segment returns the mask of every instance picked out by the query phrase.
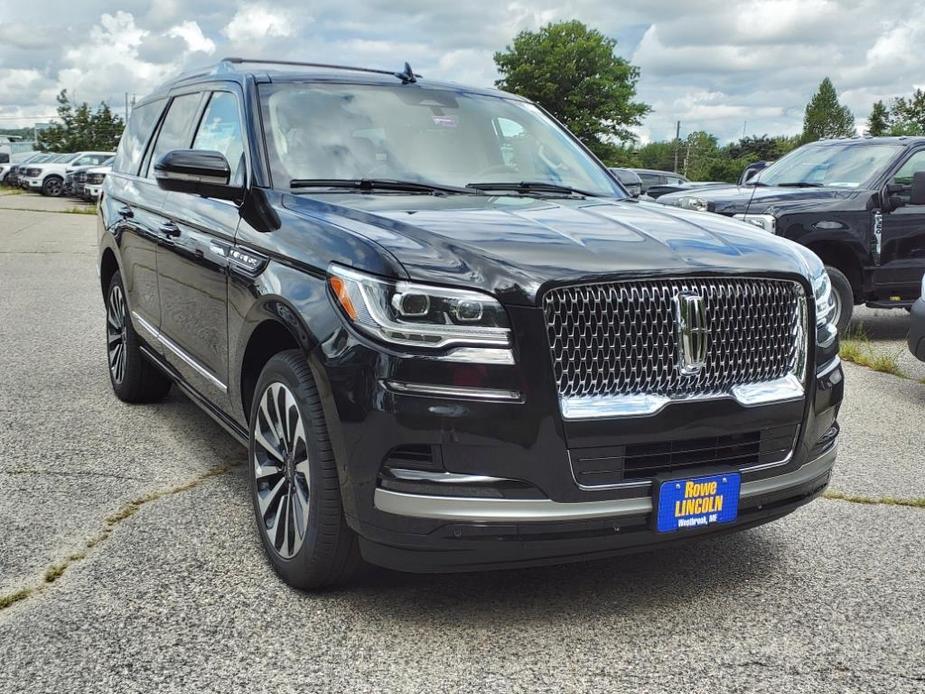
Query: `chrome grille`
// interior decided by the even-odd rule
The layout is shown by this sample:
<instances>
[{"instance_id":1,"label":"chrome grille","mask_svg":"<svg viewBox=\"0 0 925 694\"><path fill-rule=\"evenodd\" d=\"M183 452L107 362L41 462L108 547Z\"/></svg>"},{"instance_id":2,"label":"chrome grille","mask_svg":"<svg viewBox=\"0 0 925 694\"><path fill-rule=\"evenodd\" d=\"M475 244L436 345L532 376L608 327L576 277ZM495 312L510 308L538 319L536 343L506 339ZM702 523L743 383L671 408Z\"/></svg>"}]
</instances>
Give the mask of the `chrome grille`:
<instances>
[{"instance_id":1,"label":"chrome grille","mask_svg":"<svg viewBox=\"0 0 925 694\"><path fill-rule=\"evenodd\" d=\"M805 298L800 284L785 280L746 278L686 278L599 283L554 289L545 294L543 301L549 346L560 398L652 394L670 398L714 395L728 392L734 386L775 380L794 372L805 350ZM703 297L708 335L708 345L703 366L696 374L682 375L673 299L683 292L693 292Z\"/></svg>"}]
</instances>

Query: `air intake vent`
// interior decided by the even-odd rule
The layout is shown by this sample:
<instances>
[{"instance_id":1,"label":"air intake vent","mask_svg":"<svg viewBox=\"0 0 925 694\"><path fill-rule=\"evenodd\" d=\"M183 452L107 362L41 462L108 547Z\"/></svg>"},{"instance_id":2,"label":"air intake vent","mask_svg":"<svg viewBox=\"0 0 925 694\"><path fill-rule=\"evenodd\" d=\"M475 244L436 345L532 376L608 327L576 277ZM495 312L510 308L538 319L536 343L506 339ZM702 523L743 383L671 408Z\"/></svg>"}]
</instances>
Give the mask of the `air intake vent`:
<instances>
[{"instance_id":1,"label":"air intake vent","mask_svg":"<svg viewBox=\"0 0 925 694\"><path fill-rule=\"evenodd\" d=\"M383 460L383 467L433 471L443 471L444 469L440 445L426 444L406 444L392 449Z\"/></svg>"}]
</instances>

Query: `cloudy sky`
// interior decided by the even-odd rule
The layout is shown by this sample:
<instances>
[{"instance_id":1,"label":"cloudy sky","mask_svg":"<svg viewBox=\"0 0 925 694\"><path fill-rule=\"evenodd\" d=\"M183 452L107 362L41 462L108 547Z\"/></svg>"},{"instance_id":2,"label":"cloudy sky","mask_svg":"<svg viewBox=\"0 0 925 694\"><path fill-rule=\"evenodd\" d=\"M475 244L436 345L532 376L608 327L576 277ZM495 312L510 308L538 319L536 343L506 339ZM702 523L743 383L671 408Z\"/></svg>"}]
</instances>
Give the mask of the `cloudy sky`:
<instances>
[{"instance_id":1,"label":"cloudy sky","mask_svg":"<svg viewBox=\"0 0 925 694\"><path fill-rule=\"evenodd\" d=\"M925 1L867 0L493 0L247 0L48 0L17 2L0 2L0 127L24 126L54 113L55 94L64 87L79 100L122 106L124 92L143 94L176 72L230 55L398 67L407 59L422 75L476 85L490 85L496 77L492 56L521 30L534 29L550 21L577 18L618 40L617 52L640 67L639 97L655 109L638 133L643 140L673 137L674 122L681 119L683 132L704 128L726 141L746 133L792 134L800 130L804 105L823 76L830 75L842 97L862 124L874 100L905 94L925 84Z\"/></svg>"}]
</instances>

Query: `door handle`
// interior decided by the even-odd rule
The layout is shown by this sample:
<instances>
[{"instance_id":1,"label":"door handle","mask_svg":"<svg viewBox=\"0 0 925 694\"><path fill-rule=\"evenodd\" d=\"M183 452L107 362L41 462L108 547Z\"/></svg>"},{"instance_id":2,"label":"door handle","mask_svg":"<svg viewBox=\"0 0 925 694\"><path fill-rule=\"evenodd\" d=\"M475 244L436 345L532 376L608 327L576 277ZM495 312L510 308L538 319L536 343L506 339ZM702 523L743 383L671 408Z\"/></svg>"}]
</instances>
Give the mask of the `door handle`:
<instances>
[{"instance_id":1,"label":"door handle","mask_svg":"<svg viewBox=\"0 0 925 694\"><path fill-rule=\"evenodd\" d=\"M118 214L121 218L125 219L129 219L134 217L133 211L128 205L124 205L117 210Z\"/></svg>"},{"instance_id":2,"label":"door handle","mask_svg":"<svg viewBox=\"0 0 925 694\"><path fill-rule=\"evenodd\" d=\"M172 222L166 222L159 226L159 231L164 235L168 237L177 237L181 235L181 231L177 225Z\"/></svg>"}]
</instances>

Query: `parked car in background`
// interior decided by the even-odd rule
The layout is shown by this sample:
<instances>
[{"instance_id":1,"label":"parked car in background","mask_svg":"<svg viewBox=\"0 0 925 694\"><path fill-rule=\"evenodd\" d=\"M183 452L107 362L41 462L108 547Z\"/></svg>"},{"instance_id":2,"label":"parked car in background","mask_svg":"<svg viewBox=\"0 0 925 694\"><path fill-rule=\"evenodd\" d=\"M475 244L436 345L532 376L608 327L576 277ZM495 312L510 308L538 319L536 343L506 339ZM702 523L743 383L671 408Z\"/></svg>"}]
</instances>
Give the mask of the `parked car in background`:
<instances>
[{"instance_id":1,"label":"parked car in background","mask_svg":"<svg viewBox=\"0 0 925 694\"><path fill-rule=\"evenodd\" d=\"M916 300L911 308L911 319L910 328L907 340L909 349L912 354L921 361L925 362L925 276L923 276L921 287L921 294L918 300Z\"/></svg>"},{"instance_id":2,"label":"parked car in background","mask_svg":"<svg viewBox=\"0 0 925 694\"><path fill-rule=\"evenodd\" d=\"M664 195L657 202L676 207L711 212L741 219L761 229L801 243L815 252L827 265L835 294L839 329L846 329L856 303L876 308L910 308L919 297L922 278L925 273L925 137L870 137L821 141L802 146L762 171L743 186L729 186Z\"/></svg>"},{"instance_id":3,"label":"parked car in background","mask_svg":"<svg viewBox=\"0 0 925 694\"><path fill-rule=\"evenodd\" d=\"M19 175L22 168L29 164L47 162L54 158L57 155L37 153L33 153L17 162L12 162L9 166L9 168L4 177L3 183L9 186L19 187Z\"/></svg>"},{"instance_id":4,"label":"parked car in background","mask_svg":"<svg viewBox=\"0 0 925 694\"><path fill-rule=\"evenodd\" d=\"M633 170L624 168L610 167L610 172L614 174L632 198L638 198L642 193L642 182L639 176Z\"/></svg>"},{"instance_id":5,"label":"parked car in background","mask_svg":"<svg viewBox=\"0 0 925 694\"><path fill-rule=\"evenodd\" d=\"M704 188L730 185L725 182L696 182L689 181L685 182L669 184L651 185L645 195L649 198L655 200L664 195L674 192L696 190Z\"/></svg>"},{"instance_id":6,"label":"parked car in background","mask_svg":"<svg viewBox=\"0 0 925 694\"><path fill-rule=\"evenodd\" d=\"M531 566L675 545L776 520L824 493L835 464L843 383L828 275L817 256L798 245L731 220L633 201L589 151L540 109L514 94L424 80L406 65L402 72L226 59L214 68L176 79L135 105L101 198L97 228L101 298L106 308L108 371L114 395L127 402L157 402L176 384L248 449L246 471L259 540L279 577L302 589L344 582L362 559L394 569L424 572Z\"/></svg>"},{"instance_id":7,"label":"parked car in background","mask_svg":"<svg viewBox=\"0 0 925 694\"><path fill-rule=\"evenodd\" d=\"M634 168L630 170L637 174L641 180L642 188L642 193L647 194L650 188L654 186L665 185L677 185L689 182L686 177L678 173L658 170Z\"/></svg>"},{"instance_id":8,"label":"parked car in background","mask_svg":"<svg viewBox=\"0 0 925 694\"><path fill-rule=\"evenodd\" d=\"M21 186L26 189L39 192L43 195L55 197L62 195L65 191L65 180L68 168L77 168L85 166L98 166L113 156L113 152L80 152L64 155L59 159L39 164L29 164L22 169Z\"/></svg>"},{"instance_id":9,"label":"parked car in background","mask_svg":"<svg viewBox=\"0 0 925 694\"><path fill-rule=\"evenodd\" d=\"M106 175L111 172L111 160L105 165L100 167L90 168L81 174L83 178L82 182L81 196L86 200L91 201L95 201L99 199L102 188Z\"/></svg>"},{"instance_id":10,"label":"parked car in background","mask_svg":"<svg viewBox=\"0 0 925 694\"><path fill-rule=\"evenodd\" d=\"M743 185L753 178L757 174L775 162L773 161L757 161L747 166L743 171L738 181L738 185Z\"/></svg>"},{"instance_id":11,"label":"parked car in background","mask_svg":"<svg viewBox=\"0 0 925 694\"><path fill-rule=\"evenodd\" d=\"M86 188L89 172L100 167L106 167L110 165L112 161L112 156L98 165L94 164L77 167L69 167L65 181L65 194L83 199L87 199Z\"/></svg>"}]
</instances>

